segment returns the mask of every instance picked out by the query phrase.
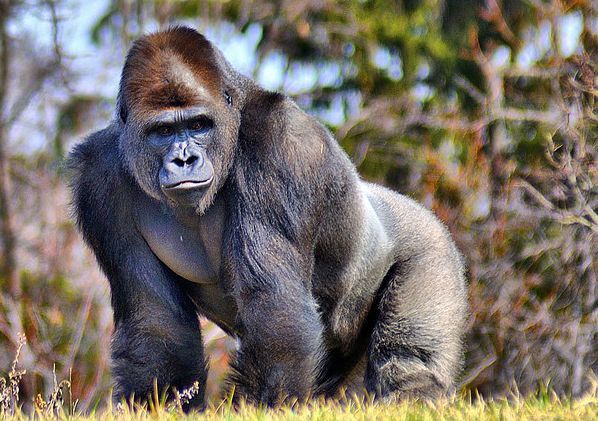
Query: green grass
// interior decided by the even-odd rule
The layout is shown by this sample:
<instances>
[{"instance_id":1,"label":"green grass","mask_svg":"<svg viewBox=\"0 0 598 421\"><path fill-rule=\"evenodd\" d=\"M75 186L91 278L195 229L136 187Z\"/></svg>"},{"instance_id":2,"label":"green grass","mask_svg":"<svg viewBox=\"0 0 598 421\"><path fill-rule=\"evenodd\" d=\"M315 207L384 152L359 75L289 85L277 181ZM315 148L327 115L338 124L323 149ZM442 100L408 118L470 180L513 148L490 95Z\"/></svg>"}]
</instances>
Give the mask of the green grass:
<instances>
[{"instance_id":1,"label":"green grass","mask_svg":"<svg viewBox=\"0 0 598 421\"><path fill-rule=\"evenodd\" d=\"M519 420L598 420L598 396L594 393L578 400L563 400L543 392L539 397L527 398L516 398L491 402L458 398L433 404L405 403L387 405L348 399L341 402L320 402L277 409L258 408L243 404L234 409L227 400L218 406L210 407L204 412L185 415L175 408L168 408L163 405L154 406L153 410L137 407L110 408L89 414L67 415L63 407L59 411L59 418L77 420L174 420L186 418L193 419L228 420L359 420ZM0 418L8 420L34 419L51 419L52 413L46 410L39 409L30 414L25 414L19 411L11 417L0 413Z\"/></svg>"},{"instance_id":2,"label":"green grass","mask_svg":"<svg viewBox=\"0 0 598 421\"><path fill-rule=\"evenodd\" d=\"M0 376L0 420L52 419L87 420L175 420L179 419L240 420L365 420L564 420L598 420L598 382L596 376L590 376L591 388L582 399L561 399L546 386L539 388L537 395L525 398L514 395L510 398L484 402L482 398L472 399L471 394L433 403L405 402L394 404L375 403L365 398L352 398L346 397L336 400L315 400L307 404L297 404L276 409L272 409L242 404L233 408L232 399L225 399L217 405L211 405L204 412L185 415L181 410L181 403L194 396L199 388L197 384L174 395L175 399L169 403L157 397L157 389L148 407L123 404L113 407L109 404L107 408L83 413L77 409L77 404L73 402L69 381L55 382L54 391L45 399L40 395L23 410L23 402L19 400L19 384L25 372L17 369L18 356L25 341L23 337L19 343L15 359L6 378Z\"/></svg>"}]
</instances>

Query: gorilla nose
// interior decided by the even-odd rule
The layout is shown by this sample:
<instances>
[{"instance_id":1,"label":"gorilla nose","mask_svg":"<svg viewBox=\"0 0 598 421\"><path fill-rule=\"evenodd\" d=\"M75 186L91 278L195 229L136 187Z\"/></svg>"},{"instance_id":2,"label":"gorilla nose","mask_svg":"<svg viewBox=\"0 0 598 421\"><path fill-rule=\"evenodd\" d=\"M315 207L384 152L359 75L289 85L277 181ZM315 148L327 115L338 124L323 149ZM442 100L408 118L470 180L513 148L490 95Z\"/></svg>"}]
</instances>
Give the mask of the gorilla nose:
<instances>
[{"instance_id":1,"label":"gorilla nose","mask_svg":"<svg viewBox=\"0 0 598 421\"><path fill-rule=\"evenodd\" d=\"M182 167L193 165L199 158L198 156L192 155L186 158L175 158L171 161L178 167L184 168Z\"/></svg>"},{"instance_id":2,"label":"gorilla nose","mask_svg":"<svg viewBox=\"0 0 598 421\"><path fill-rule=\"evenodd\" d=\"M182 144L174 144L163 158L163 165L159 172L160 186L170 192L177 190L187 190L199 188L205 188L210 185L213 175L213 167L203 148L197 145L180 143Z\"/></svg>"},{"instance_id":3,"label":"gorilla nose","mask_svg":"<svg viewBox=\"0 0 598 421\"><path fill-rule=\"evenodd\" d=\"M203 163L204 158L202 153L186 146L180 146L173 149L165 158L164 166L171 171L179 171L187 169L190 167L201 166Z\"/></svg>"}]
</instances>

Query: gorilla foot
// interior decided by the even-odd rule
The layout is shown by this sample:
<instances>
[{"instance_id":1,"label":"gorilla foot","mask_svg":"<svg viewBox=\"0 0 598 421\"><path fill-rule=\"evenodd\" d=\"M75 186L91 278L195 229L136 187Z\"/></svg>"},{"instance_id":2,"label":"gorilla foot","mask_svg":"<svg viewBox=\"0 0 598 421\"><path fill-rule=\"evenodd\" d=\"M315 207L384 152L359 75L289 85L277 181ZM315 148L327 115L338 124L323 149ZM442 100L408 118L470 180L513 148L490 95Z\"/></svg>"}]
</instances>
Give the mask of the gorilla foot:
<instances>
[{"instance_id":1,"label":"gorilla foot","mask_svg":"<svg viewBox=\"0 0 598 421\"><path fill-rule=\"evenodd\" d=\"M368 367L365 378L365 385L368 392L374 394L375 398L385 403L393 403L406 400L432 401L448 394L448 387L441 382L435 374L420 361L408 361L392 358L391 360L379 366L371 364Z\"/></svg>"}]
</instances>

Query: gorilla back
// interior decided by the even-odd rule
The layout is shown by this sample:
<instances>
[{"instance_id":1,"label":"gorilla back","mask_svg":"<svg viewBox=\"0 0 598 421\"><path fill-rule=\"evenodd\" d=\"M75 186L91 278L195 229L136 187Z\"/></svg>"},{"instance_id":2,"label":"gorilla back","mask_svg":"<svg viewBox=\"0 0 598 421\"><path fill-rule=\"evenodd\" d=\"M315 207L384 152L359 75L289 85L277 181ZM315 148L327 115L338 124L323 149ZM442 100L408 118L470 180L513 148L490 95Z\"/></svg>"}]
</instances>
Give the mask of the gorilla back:
<instances>
[{"instance_id":1,"label":"gorilla back","mask_svg":"<svg viewBox=\"0 0 598 421\"><path fill-rule=\"evenodd\" d=\"M79 227L110 283L115 326L111 348L116 400L133 395L142 400L153 390L154 380L162 391L170 387L181 389L198 382L202 388L189 405L203 407L206 370L197 315L202 313L240 341L229 382L235 385L235 395L257 403L276 404L288 397L306 398L315 394L333 395L364 362L359 382L380 399L431 398L450 392L461 363L461 340L467 308L463 263L445 228L431 213L404 196L360 180L352 163L327 130L285 96L264 90L231 68L220 52L201 35L188 28L177 27L138 39L130 50L123 69L115 121L74 148L69 157L74 201Z\"/></svg>"}]
</instances>

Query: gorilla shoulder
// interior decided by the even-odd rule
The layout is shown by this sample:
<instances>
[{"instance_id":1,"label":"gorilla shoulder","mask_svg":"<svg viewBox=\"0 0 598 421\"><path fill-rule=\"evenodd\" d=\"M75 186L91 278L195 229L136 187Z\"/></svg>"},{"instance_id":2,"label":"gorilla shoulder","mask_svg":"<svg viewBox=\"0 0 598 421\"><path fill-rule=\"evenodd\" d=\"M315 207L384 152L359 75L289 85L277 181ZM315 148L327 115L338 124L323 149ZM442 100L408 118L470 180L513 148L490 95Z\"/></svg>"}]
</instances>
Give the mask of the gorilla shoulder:
<instances>
[{"instance_id":1,"label":"gorilla shoulder","mask_svg":"<svg viewBox=\"0 0 598 421\"><path fill-rule=\"evenodd\" d=\"M106 128L90 135L82 142L74 147L69 156L67 163L67 168L70 174L74 205L77 212L78 225L85 231L92 230L97 231L98 226L109 217L114 224L117 220L117 214L121 213L121 205L129 203L130 189L127 189L126 177L118 149L119 131L114 123ZM84 237L89 240L94 239L97 234L89 234Z\"/></svg>"}]
</instances>

